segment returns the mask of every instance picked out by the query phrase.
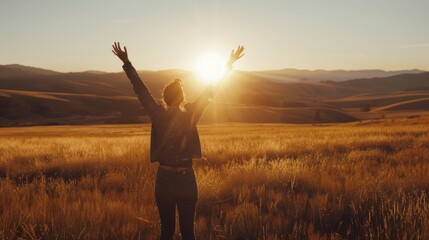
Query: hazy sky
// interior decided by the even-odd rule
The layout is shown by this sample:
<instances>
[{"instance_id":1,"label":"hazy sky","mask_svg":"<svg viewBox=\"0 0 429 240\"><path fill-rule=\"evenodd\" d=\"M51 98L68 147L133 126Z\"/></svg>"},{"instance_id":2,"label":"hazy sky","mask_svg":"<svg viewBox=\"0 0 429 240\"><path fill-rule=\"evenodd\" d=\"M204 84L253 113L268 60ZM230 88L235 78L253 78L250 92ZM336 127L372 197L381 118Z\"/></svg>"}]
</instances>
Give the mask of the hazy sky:
<instances>
[{"instance_id":1,"label":"hazy sky","mask_svg":"<svg viewBox=\"0 0 429 240\"><path fill-rule=\"evenodd\" d=\"M237 64L237 68L250 70L291 68L312 69L368 69L379 68L389 70L418 68L429 71L429 1L425 0L298 0L220 0L216 1L178 0L95 1L83 0L0 0L0 64L16 63L62 71L79 71L92 69L110 71L121 71L121 62L110 52L112 41L119 41L127 46L131 60L138 69L163 69L180 68L192 70L198 58L207 51L215 51L227 57L231 49L240 43L246 46L246 56Z\"/></svg>"}]
</instances>

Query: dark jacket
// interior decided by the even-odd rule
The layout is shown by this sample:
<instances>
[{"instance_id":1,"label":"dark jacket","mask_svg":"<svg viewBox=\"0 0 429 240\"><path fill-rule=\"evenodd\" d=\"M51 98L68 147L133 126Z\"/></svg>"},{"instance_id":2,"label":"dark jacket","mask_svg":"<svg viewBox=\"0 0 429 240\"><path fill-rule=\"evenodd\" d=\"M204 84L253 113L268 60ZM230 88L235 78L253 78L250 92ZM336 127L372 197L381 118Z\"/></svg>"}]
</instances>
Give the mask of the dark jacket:
<instances>
[{"instance_id":1,"label":"dark jacket","mask_svg":"<svg viewBox=\"0 0 429 240\"><path fill-rule=\"evenodd\" d=\"M138 98L145 109L152 123L151 132L150 161L154 162L158 161L161 165L180 166L188 167L192 165L192 159L202 157L199 135L196 126L208 104L214 96L214 92L210 84L195 102L186 104L184 112L178 107L170 107L166 108L162 105L157 103L146 86L140 78L133 65L129 62L122 66L132 84Z\"/></svg>"}]
</instances>

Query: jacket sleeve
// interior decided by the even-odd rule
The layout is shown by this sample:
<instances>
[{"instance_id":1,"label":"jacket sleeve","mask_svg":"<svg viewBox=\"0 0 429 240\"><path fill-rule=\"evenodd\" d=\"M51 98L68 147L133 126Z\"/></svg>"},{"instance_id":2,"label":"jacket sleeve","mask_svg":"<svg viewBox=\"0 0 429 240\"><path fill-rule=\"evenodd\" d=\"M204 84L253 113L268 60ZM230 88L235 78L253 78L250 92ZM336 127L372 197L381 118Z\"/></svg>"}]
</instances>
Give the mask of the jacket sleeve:
<instances>
[{"instance_id":1,"label":"jacket sleeve","mask_svg":"<svg viewBox=\"0 0 429 240\"><path fill-rule=\"evenodd\" d=\"M158 104L152 95L147 87L139 77L137 72L130 62L127 62L122 66L127 76L131 82L134 90L137 95L139 100L145 109L151 119L152 120L158 113L163 111L164 107Z\"/></svg>"},{"instance_id":2,"label":"jacket sleeve","mask_svg":"<svg viewBox=\"0 0 429 240\"><path fill-rule=\"evenodd\" d=\"M192 117L193 121L191 121L195 124L199 121L206 108L214 97L217 89L212 85L210 83L204 90L196 100L192 103L190 105L192 109Z\"/></svg>"}]
</instances>

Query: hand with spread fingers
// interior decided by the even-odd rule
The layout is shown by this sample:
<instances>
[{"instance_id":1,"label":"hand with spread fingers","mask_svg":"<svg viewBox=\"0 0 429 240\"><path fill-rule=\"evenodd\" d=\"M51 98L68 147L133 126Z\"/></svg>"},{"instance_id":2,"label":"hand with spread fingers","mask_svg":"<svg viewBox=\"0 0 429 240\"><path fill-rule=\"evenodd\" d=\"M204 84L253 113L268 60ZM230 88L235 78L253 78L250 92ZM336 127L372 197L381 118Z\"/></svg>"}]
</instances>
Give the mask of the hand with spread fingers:
<instances>
[{"instance_id":1,"label":"hand with spread fingers","mask_svg":"<svg viewBox=\"0 0 429 240\"><path fill-rule=\"evenodd\" d=\"M227 64L227 66L231 68L235 61L236 61L242 57L244 56L244 46L238 46L236 50L234 51L233 49L231 52L230 58Z\"/></svg>"},{"instance_id":2,"label":"hand with spread fingers","mask_svg":"<svg viewBox=\"0 0 429 240\"><path fill-rule=\"evenodd\" d=\"M112 45L113 49L112 52L120 59L121 59L124 64L130 61L128 59L127 49L124 45L124 51L122 50L119 42L114 42L114 45Z\"/></svg>"}]
</instances>

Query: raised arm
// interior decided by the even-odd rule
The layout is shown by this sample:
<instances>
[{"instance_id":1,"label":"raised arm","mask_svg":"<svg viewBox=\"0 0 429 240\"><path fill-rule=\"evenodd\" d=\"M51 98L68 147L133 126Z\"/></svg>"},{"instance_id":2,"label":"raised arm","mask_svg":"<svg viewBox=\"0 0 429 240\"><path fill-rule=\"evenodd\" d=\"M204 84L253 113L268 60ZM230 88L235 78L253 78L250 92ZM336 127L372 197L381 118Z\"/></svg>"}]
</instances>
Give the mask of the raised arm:
<instances>
[{"instance_id":1,"label":"raised arm","mask_svg":"<svg viewBox=\"0 0 429 240\"><path fill-rule=\"evenodd\" d=\"M217 83L213 84L213 83L209 84L197 99L194 103L192 103L194 111L194 118L197 122L200 118L205 109L211 101L216 95L216 94L220 88L220 87L224 81L229 75L230 72L233 67L233 64L239 59L244 56L244 47L242 46L238 46L236 50L234 52L234 48L231 52L230 57L227 63L226 64L226 71L222 79L222 80Z\"/></svg>"},{"instance_id":2,"label":"raised arm","mask_svg":"<svg viewBox=\"0 0 429 240\"><path fill-rule=\"evenodd\" d=\"M138 75L137 71L135 69L132 65L128 58L127 48L124 45L124 51L122 50L119 41L117 44L116 42L112 45L113 49L112 51L123 63L123 68L127 76L131 82L133 86L134 90L137 95L139 100L145 109L152 121L156 114L165 109L163 106L159 105L153 97L146 85L143 82Z\"/></svg>"},{"instance_id":3,"label":"raised arm","mask_svg":"<svg viewBox=\"0 0 429 240\"><path fill-rule=\"evenodd\" d=\"M244 46L238 46L236 50L234 52L234 48L231 52L230 57L227 63L226 64L226 70L224 75L220 81L214 84L212 84L213 92L211 98L214 98L220 87L225 80L229 75L229 74L233 67L233 65L236 61L244 56Z\"/></svg>"}]
</instances>

